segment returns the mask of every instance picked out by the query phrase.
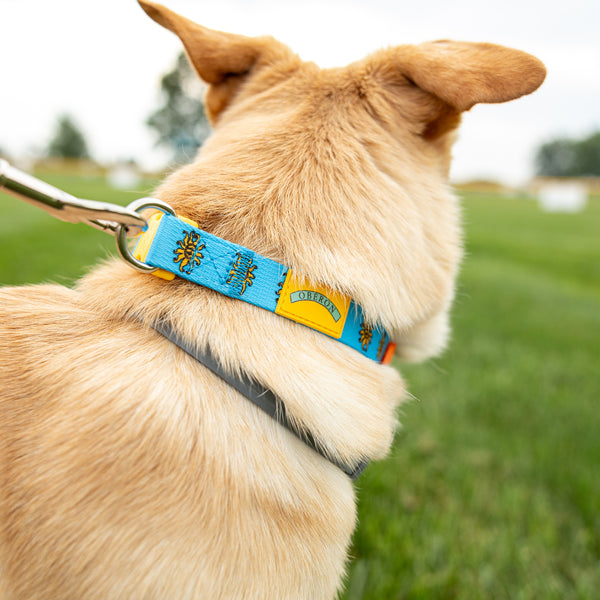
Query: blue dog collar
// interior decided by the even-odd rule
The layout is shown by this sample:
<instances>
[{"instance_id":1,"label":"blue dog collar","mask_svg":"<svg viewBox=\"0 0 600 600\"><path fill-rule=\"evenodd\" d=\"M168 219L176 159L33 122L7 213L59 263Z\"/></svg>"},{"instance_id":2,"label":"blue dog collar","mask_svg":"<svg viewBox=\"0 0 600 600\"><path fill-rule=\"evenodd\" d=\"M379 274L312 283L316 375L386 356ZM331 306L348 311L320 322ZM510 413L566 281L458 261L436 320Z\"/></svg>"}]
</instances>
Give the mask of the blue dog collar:
<instances>
[{"instance_id":1,"label":"blue dog collar","mask_svg":"<svg viewBox=\"0 0 600 600\"><path fill-rule=\"evenodd\" d=\"M368 323L361 307L348 297L323 287L315 286L295 276L291 269L242 246L227 241L202 230L191 220L160 212L149 218L147 230L140 235L132 256L157 270L153 274L170 281L177 276L216 291L229 297L239 299L312 328L353 348L372 360L385 364L391 361L395 346L383 328Z\"/></svg>"}]
</instances>

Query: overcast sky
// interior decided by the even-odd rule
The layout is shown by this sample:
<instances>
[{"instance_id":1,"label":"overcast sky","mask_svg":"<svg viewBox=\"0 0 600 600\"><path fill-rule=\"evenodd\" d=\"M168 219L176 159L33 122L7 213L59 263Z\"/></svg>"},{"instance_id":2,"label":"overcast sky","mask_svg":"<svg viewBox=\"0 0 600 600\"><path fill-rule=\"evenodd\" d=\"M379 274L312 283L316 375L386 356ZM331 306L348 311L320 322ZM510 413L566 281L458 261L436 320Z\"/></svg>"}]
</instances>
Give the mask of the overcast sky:
<instances>
[{"instance_id":1,"label":"overcast sky","mask_svg":"<svg viewBox=\"0 0 600 600\"><path fill-rule=\"evenodd\" d=\"M454 154L454 180L484 177L519 183L532 174L534 149L542 142L557 136L582 136L600 128L600 3L596 0L506 0L486 2L479 0L222 0L164 0L168 7L208 27L249 35L273 34L304 58L325 67L344 65L381 47L439 39L487 41L523 49L543 59L548 69L547 80L537 93L508 104L477 106L465 115ZM72 113L86 134L93 154L101 160L135 158L150 166L156 166L164 156L155 152L153 136L143 122L158 104L160 75L170 68L181 46L177 38L151 21L134 0L0 0L0 148L16 157L46 146L58 113Z\"/></svg>"}]
</instances>

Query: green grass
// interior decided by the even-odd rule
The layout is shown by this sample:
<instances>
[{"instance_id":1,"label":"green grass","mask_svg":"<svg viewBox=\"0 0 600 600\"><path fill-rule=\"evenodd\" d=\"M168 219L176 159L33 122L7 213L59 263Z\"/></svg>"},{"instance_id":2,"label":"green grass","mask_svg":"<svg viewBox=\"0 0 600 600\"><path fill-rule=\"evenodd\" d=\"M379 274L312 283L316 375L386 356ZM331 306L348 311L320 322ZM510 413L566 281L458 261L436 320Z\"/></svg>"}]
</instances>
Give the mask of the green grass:
<instances>
[{"instance_id":1,"label":"green grass","mask_svg":"<svg viewBox=\"0 0 600 600\"><path fill-rule=\"evenodd\" d=\"M583 213L575 215L544 214L528 199L470 194L464 198L467 254L461 274L453 317L454 333L450 350L441 358L419 366L398 365L417 399L403 405L402 427L389 460L372 464L358 482L360 524L354 538L345 600L453 599L591 599L600 598L600 376L600 201L594 200ZM70 283L114 248L110 236L79 225L63 224L16 200L0 197L0 282L10 284L51 280ZM76 195L120 203L148 194L148 187L135 194L114 193L99 180L51 179Z\"/></svg>"},{"instance_id":2,"label":"green grass","mask_svg":"<svg viewBox=\"0 0 600 600\"><path fill-rule=\"evenodd\" d=\"M597 403L600 398L598 368L600 353L600 205L596 202L580 215L542 214L533 201L471 195L465 198L466 256L454 312L454 335L450 350L440 359L425 365L400 367L418 400L403 407L402 428L390 460L370 466L360 484L360 525L354 540L354 562L346 599L452 598L479 599L592 599L600 597L600 419Z\"/></svg>"}]
</instances>

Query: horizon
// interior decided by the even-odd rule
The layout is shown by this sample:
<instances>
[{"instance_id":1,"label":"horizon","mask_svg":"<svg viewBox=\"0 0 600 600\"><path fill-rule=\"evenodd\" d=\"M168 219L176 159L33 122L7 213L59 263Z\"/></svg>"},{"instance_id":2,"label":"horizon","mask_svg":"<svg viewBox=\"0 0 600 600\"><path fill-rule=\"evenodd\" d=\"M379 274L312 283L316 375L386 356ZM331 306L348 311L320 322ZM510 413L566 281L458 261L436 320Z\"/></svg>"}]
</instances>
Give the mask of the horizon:
<instances>
[{"instance_id":1,"label":"horizon","mask_svg":"<svg viewBox=\"0 0 600 600\"><path fill-rule=\"evenodd\" d=\"M163 3L187 17L208 27L250 35L271 33L303 57L326 67L349 63L384 46L445 38L487 41L522 49L540 58L547 65L548 75L538 92L505 104L478 105L464 115L453 153L452 179L457 181L478 179L496 180L513 185L530 179L534 172L533 157L538 146L557 137L583 137L600 128L600 80L590 75L600 70L600 45L593 25L600 20L600 7L576 0L567 7L562 3L534 1L526 4L512 0L482 6L473 0L459 0L451 7L438 0L423 6L400 7L390 0L305 2L263 0L208 2L177 0ZM9 25L0 40L0 51L11 59L3 62L5 90L0 99L0 147L16 159L36 154L49 141L56 118L63 113L70 114L84 132L92 155L104 163L133 158L145 167L155 168L166 161L167 152L158 151L144 121L160 102L159 82L162 75L170 69L182 47L177 38L150 20L135 1L108 0L98 5L84 5L74 0L57 0L50 5L36 0L0 0L4 23Z\"/></svg>"}]
</instances>

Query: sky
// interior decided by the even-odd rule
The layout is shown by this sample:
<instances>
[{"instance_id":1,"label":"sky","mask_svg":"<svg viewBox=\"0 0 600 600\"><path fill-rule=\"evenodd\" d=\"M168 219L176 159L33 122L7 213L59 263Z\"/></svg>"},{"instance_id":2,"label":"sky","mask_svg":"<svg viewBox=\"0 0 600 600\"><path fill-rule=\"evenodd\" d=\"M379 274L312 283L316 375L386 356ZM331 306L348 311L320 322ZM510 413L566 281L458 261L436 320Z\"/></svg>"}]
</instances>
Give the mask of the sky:
<instances>
[{"instance_id":1,"label":"sky","mask_svg":"<svg viewBox=\"0 0 600 600\"><path fill-rule=\"evenodd\" d=\"M454 150L452 180L493 179L518 186L533 175L533 157L540 144L560 136L581 137L600 129L600 3L596 0L492 0L320 0L164 0L163 4L201 24L216 29L249 35L271 34L289 46L305 60L311 60L323 67L342 66L382 47L440 39L492 42L525 50L543 60L549 72L546 81L536 93L506 104L478 105L465 114ZM0 149L17 158L42 150L50 139L57 115L67 112L73 116L86 135L93 156L105 162L134 158L147 168L160 167L167 156L156 149L154 136L144 123L148 115L160 105L159 77L171 68L182 45L176 37L150 20L134 0L0 0Z\"/></svg>"}]
</instances>

